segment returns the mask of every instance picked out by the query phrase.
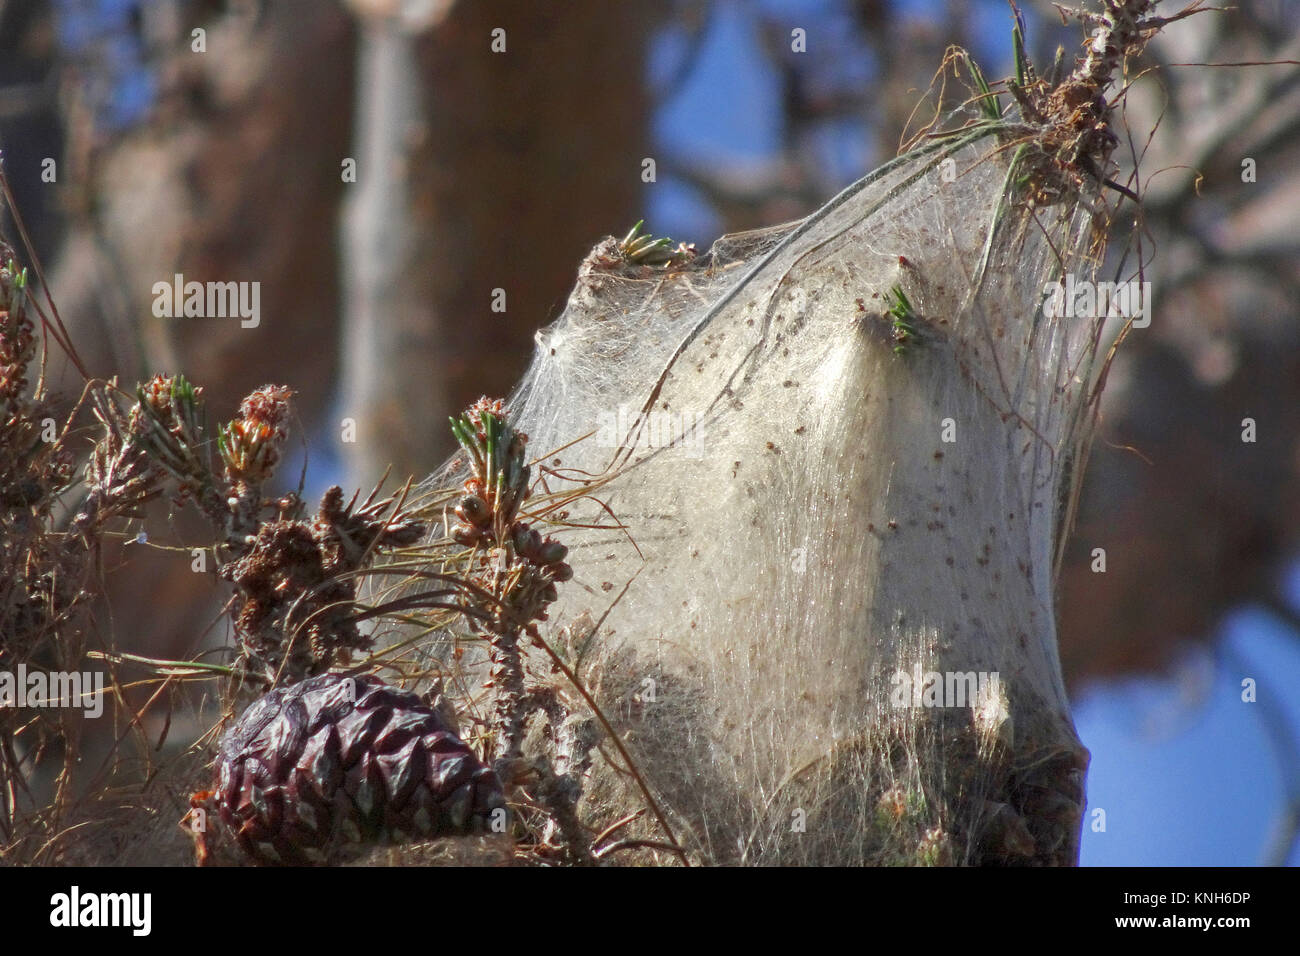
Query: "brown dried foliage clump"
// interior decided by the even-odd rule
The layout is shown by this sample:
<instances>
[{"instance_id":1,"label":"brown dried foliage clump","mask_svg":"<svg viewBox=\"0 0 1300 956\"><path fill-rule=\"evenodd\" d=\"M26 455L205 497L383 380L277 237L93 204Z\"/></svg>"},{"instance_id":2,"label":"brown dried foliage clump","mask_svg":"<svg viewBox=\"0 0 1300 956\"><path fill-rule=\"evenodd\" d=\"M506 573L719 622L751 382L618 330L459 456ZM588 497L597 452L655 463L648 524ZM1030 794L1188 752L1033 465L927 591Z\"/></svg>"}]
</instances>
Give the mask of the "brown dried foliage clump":
<instances>
[{"instance_id":1,"label":"brown dried foliage clump","mask_svg":"<svg viewBox=\"0 0 1300 956\"><path fill-rule=\"evenodd\" d=\"M225 675L220 697L232 707L239 688L298 682L370 647L372 640L358 629L357 578L384 550L411 544L423 536L426 524L404 513L396 497L346 501L340 488L327 491L316 514L308 517L297 494L273 497L264 492L282 458L291 414L289 389L271 384L245 398L238 417L212 433L207 426L202 392L180 376L157 376L137 388L133 401L113 381L90 380L70 410L47 392L42 371L50 337L78 364L52 306L53 319L31 298L26 274L5 245L0 248L0 670L8 674L87 673L108 666L113 698L137 730L156 702L169 709L173 698L160 693L179 677ZM149 535L128 532L129 523L147 521L149 503L166 498L174 509L193 505L211 523L212 537L199 544L216 558L218 574L236 586L229 605L235 637L230 665L187 671L187 661L153 661L116 652L111 634L104 634L92 609L106 592L105 546ZM59 838L71 817L117 819L108 789L122 783L116 743L102 773L73 785L73 770L80 759L83 701L1 701L0 712L0 859L17 862L60 860L66 848ZM151 665L160 688L140 709L119 672L123 666ZM38 337L35 316L48 334ZM130 554L115 547L114 558Z\"/></svg>"},{"instance_id":2,"label":"brown dried foliage clump","mask_svg":"<svg viewBox=\"0 0 1300 956\"><path fill-rule=\"evenodd\" d=\"M373 637L360 632L355 619L358 574L378 548L384 550L413 544L424 534L424 523L409 517L391 517L392 499L375 501L373 493L358 509L355 496L345 507L341 488L333 486L325 493L314 521L276 519L262 524L246 553L222 567L221 575L238 587L242 604L235 617L241 648L251 661L259 663L271 680L282 673L293 679L318 674L373 646Z\"/></svg>"}]
</instances>

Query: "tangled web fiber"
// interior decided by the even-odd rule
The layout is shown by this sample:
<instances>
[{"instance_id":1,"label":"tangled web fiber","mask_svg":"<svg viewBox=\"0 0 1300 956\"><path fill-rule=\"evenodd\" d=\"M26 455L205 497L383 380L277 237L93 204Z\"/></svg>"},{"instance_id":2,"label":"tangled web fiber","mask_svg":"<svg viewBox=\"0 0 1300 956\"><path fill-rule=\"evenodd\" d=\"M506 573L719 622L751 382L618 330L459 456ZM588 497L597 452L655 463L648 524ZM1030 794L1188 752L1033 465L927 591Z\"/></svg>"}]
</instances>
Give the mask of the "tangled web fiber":
<instances>
[{"instance_id":1,"label":"tangled web fiber","mask_svg":"<svg viewBox=\"0 0 1300 956\"><path fill-rule=\"evenodd\" d=\"M1048 318L1041 309L1045 284L1087 276L1093 219L1081 197L1033 209L1006 128L986 122L921 146L866 176L802 221L720 239L706 255L658 269L621 261L612 238L592 250L562 316L537 335L536 358L506 407L537 457L538 495L591 487L550 531L568 545L576 579L563 587L542 635L564 653L615 725L686 849L699 860L717 863L1067 862L1075 851L1086 755L1073 732L1057 660L1053 600L1056 559L1088 436L1108 325L1104 319ZM897 706L898 674L995 674L959 707ZM598 759L583 810L594 822L613 820L642 803L618 760ZM900 290L911 308L904 322L889 312Z\"/></svg>"}]
</instances>

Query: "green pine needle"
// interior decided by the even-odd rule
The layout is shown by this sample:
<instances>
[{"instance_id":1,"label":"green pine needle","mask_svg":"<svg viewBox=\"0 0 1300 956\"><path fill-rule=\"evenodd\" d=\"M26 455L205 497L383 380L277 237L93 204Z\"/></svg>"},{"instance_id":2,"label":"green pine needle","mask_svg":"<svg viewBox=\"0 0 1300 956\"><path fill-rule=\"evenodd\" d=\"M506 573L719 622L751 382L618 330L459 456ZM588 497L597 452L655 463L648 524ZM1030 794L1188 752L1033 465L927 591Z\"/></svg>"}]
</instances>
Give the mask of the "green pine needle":
<instances>
[{"instance_id":1,"label":"green pine needle","mask_svg":"<svg viewBox=\"0 0 1300 956\"><path fill-rule=\"evenodd\" d=\"M986 119L997 120L1001 118L1001 110L997 94L993 93L982 72L969 53L962 52L963 59L978 93L977 97L979 108Z\"/></svg>"}]
</instances>

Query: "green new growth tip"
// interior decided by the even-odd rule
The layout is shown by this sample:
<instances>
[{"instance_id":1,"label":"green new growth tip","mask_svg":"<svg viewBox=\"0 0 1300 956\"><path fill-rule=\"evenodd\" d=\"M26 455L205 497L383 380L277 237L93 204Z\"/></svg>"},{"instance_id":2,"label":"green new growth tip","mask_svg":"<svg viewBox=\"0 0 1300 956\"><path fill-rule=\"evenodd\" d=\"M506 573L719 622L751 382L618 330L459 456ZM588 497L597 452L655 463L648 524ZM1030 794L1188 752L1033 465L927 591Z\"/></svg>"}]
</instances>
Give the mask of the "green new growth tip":
<instances>
[{"instance_id":1,"label":"green new growth tip","mask_svg":"<svg viewBox=\"0 0 1300 956\"><path fill-rule=\"evenodd\" d=\"M896 355L902 355L915 336L914 322L916 318L916 312L909 299L899 286L894 285L886 295L886 301L889 306L887 313L891 318L891 330L895 345L893 350Z\"/></svg>"},{"instance_id":2,"label":"green new growth tip","mask_svg":"<svg viewBox=\"0 0 1300 956\"><path fill-rule=\"evenodd\" d=\"M13 259L9 259L5 267L5 271L15 289L25 289L27 282L27 270L25 267L20 269Z\"/></svg>"},{"instance_id":3,"label":"green new growth tip","mask_svg":"<svg viewBox=\"0 0 1300 956\"><path fill-rule=\"evenodd\" d=\"M512 485L517 478L518 464L510 459L510 447L514 438L514 432L498 415L486 410L472 410L459 416L449 418L452 431L458 443L470 457L471 467L475 474L488 484L495 484L504 480ZM477 418L477 423L471 416L472 411Z\"/></svg>"},{"instance_id":4,"label":"green new growth tip","mask_svg":"<svg viewBox=\"0 0 1300 956\"><path fill-rule=\"evenodd\" d=\"M450 416L449 420L453 434L459 444L471 457L475 471L481 473L486 470L487 463L493 456L496 431L490 427L496 418L485 411L480 417L486 441L479 438L478 429L467 413L458 417Z\"/></svg>"},{"instance_id":5,"label":"green new growth tip","mask_svg":"<svg viewBox=\"0 0 1300 956\"><path fill-rule=\"evenodd\" d=\"M668 248L671 244L671 239L667 237L656 238L649 234L640 235L644 220L639 220L620 243L620 249L625 259L636 264L651 265L665 263L671 259L671 253Z\"/></svg>"},{"instance_id":6,"label":"green new growth tip","mask_svg":"<svg viewBox=\"0 0 1300 956\"><path fill-rule=\"evenodd\" d=\"M21 317L22 305L27 289L27 269L18 267L14 260L9 259L0 272L0 310L15 312L15 319Z\"/></svg>"},{"instance_id":7,"label":"green new growth tip","mask_svg":"<svg viewBox=\"0 0 1300 956\"><path fill-rule=\"evenodd\" d=\"M671 237L656 238L648 233L643 235L641 231L645 220L639 220L619 243L619 253L625 261L631 264L650 266L666 266L676 264L688 259L694 254L693 247L681 245L673 249Z\"/></svg>"}]
</instances>

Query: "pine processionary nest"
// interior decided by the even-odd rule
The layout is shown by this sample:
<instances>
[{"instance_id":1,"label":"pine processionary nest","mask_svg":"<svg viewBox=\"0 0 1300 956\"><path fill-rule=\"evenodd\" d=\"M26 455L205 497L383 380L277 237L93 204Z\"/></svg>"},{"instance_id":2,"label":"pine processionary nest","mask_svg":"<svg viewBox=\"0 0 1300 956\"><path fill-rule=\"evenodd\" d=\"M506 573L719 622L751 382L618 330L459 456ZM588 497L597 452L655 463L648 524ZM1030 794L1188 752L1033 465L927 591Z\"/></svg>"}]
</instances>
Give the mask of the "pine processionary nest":
<instances>
[{"instance_id":1,"label":"pine processionary nest","mask_svg":"<svg viewBox=\"0 0 1300 956\"><path fill-rule=\"evenodd\" d=\"M709 862L1060 862L1074 853L1085 754L1073 734L1056 656L1052 594L1055 560L1079 454L1086 446L1104 322L1045 318L1036 311L1044 286L1081 267L1092 238L1092 218L1073 203L1028 209L1005 128L989 122L908 153L855 184L804 221L720 239L708 254L655 269L620 260L614 239L592 251L562 317L537 335L537 358L507 407L540 461L536 495L592 493L569 501L554 532L568 547L577 578L563 588L544 632L601 704L689 851ZM898 673L994 674L962 708L895 707ZM620 761L608 756L595 769L583 808L592 820L608 823L641 803ZM1031 834L1027 824L1046 802L1066 824ZM442 488L458 477L455 462L434 480Z\"/></svg>"}]
</instances>

